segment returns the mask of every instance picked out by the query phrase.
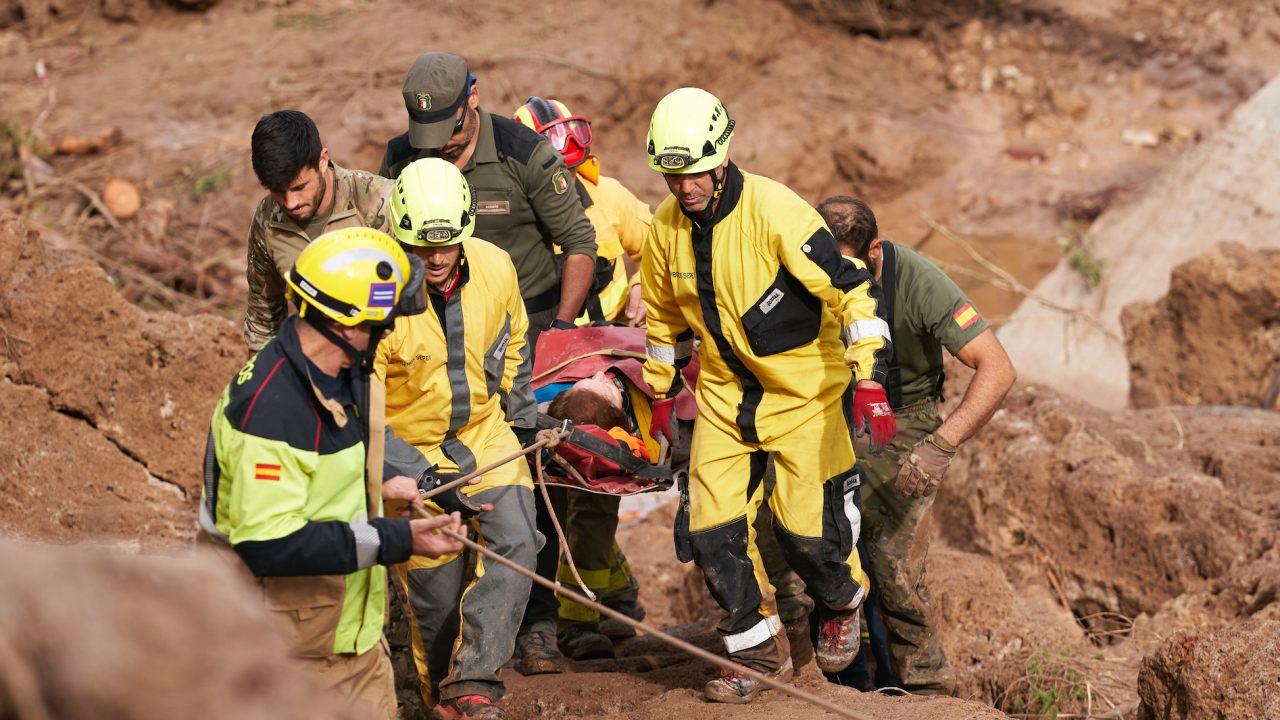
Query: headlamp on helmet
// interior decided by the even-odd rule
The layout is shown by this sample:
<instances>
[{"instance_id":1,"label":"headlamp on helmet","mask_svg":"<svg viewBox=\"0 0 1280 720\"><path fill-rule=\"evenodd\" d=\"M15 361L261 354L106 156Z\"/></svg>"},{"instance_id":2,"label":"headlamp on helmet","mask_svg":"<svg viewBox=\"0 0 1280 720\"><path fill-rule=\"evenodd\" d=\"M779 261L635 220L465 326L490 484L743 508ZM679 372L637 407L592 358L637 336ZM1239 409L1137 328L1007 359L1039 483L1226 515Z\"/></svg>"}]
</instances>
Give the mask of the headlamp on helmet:
<instances>
[{"instance_id":1,"label":"headlamp on helmet","mask_svg":"<svg viewBox=\"0 0 1280 720\"><path fill-rule=\"evenodd\" d=\"M396 238L405 245L425 247L437 247L461 243L473 234L477 199L472 187L454 165L440 158L427 158L416 161L405 168L397 180L392 196L391 217Z\"/></svg>"},{"instance_id":2,"label":"headlamp on helmet","mask_svg":"<svg viewBox=\"0 0 1280 720\"><path fill-rule=\"evenodd\" d=\"M652 117L647 143L647 153L651 167L664 173L679 174L706 172L720 166L726 157L735 125L724 106L714 95L698 88L681 88L667 95L658 105ZM692 148L699 148L696 157Z\"/></svg>"}]
</instances>

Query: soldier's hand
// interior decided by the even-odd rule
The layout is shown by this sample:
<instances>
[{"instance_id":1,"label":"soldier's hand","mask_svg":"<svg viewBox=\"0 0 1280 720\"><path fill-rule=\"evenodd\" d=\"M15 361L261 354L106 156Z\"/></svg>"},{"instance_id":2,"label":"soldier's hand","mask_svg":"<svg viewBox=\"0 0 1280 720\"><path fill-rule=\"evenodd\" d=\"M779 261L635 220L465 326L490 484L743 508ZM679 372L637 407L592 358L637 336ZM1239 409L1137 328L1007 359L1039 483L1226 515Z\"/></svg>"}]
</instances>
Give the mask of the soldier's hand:
<instances>
[{"instance_id":1,"label":"soldier's hand","mask_svg":"<svg viewBox=\"0 0 1280 720\"><path fill-rule=\"evenodd\" d=\"M925 497L933 494L958 450L944 439L931 433L911 448L898 473L895 485L896 489L906 497L917 498Z\"/></svg>"},{"instance_id":2,"label":"soldier's hand","mask_svg":"<svg viewBox=\"0 0 1280 720\"><path fill-rule=\"evenodd\" d=\"M628 301L625 311L625 316L628 320L630 325L636 327L644 326L647 316L647 308L644 303L641 294L641 286L638 284L631 286L629 290Z\"/></svg>"},{"instance_id":3,"label":"soldier's hand","mask_svg":"<svg viewBox=\"0 0 1280 720\"><path fill-rule=\"evenodd\" d=\"M410 517L415 515L414 508L425 509L419 493L417 483L411 478L404 476L397 476L383 482L381 494L384 501L402 500L408 502L409 506L399 507L398 512L401 517Z\"/></svg>"},{"instance_id":4,"label":"soldier's hand","mask_svg":"<svg viewBox=\"0 0 1280 720\"><path fill-rule=\"evenodd\" d=\"M446 528L460 535L465 535L460 514L456 512L445 515L440 515L427 519L414 519L410 523L413 540L413 554L434 559L447 554L463 550L463 544L459 541L438 532L439 528Z\"/></svg>"}]
</instances>

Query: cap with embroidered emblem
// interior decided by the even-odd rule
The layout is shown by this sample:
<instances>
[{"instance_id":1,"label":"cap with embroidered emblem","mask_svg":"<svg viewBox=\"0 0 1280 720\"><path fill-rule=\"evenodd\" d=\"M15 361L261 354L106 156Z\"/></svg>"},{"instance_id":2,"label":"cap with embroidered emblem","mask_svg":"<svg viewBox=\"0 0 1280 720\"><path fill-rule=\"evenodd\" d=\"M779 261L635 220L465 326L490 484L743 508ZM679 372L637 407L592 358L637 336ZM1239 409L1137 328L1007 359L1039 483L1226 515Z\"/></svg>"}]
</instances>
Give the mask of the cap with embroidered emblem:
<instances>
[{"instance_id":1,"label":"cap with embroidered emblem","mask_svg":"<svg viewBox=\"0 0 1280 720\"><path fill-rule=\"evenodd\" d=\"M408 140L413 147L423 149L436 149L444 146L452 135L458 118L458 110L470 95L471 79L465 60L453 54L434 52L421 55L415 60L408 73L403 86L403 96L409 116Z\"/></svg>"}]
</instances>

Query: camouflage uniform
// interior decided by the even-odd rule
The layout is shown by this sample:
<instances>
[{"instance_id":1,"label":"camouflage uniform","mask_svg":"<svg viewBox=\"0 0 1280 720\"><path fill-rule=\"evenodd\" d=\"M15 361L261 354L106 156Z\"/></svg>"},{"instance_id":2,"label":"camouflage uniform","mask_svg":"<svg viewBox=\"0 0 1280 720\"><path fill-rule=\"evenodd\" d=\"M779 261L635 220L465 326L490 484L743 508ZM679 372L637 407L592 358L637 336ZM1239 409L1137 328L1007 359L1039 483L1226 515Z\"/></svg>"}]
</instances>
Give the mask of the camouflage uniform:
<instances>
[{"instance_id":1,"label":"camouflage uniform","mask_svg":"<svg viewBox=\"0 0 1280 720\"><path fill-rule=\"evenodd\" d=\"M248 260L246 274L249 289L247 313L242 333L249 348L256 351L274 336L281 322L288 314L284 276L291 268L301 250L315 238L285 214L283 208L268 194L260 203L253 217L248 238ZM368 227L391 233L388 209L393 182L377 175L361 171L351 171L330 163L333 172L334 202L322 232L351 227Z\"/></svg>"},{"instance_id":2,"label":"camouflage uniform","mask_svg":"<svg viewBox=\"0 0 1280 720\"><path fill-rule=\"evenodd\" d=\"M956 686L955 674L939 642L937 609L926 581L926 566L934 495L913 500L896 491L895 482L899 467L913 445L941 425L936 398L927 398L895 411L897 434L893 443L878 457L870 454L868 434L855 440L855 451L866 471L866 483L862 488L862 538L870 561L867 568L877 595L880 614L888 632L888 648L892 672L902 688L914 694L953 694Z\"/></svg>"}]
</instances>

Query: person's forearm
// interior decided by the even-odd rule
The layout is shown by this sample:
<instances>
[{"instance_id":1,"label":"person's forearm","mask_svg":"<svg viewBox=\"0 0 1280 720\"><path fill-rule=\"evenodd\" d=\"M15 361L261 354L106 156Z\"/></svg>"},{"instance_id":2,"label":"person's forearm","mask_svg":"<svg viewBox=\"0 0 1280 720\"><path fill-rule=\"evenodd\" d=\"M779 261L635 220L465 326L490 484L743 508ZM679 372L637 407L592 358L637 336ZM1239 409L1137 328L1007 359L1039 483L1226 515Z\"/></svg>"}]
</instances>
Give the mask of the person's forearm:
<instances>
[{"instance_id":1,"label":"person's forearm","mask_svg":"<svg viewBox=\"0 0 1280 720\"><path fill-rule=\"evenodd\" d=\"M987 365L979 366L968 388L960 405L935 433L956 447L967 440L989 421L1002 402L1013 381L1016 376L1011 365L1001 363L997 368Z\"/></svg>"},{"instance_id":2,"label":"person's forearm","mask_svg":"<svg viewBox=\"0 0 1280 720\"><path fill-rule=\"evenodd\" d=\"M581 310L587 298L593 277L595 262L590 256L581 254L566 255L561 284L561 300L557 319L566 322L573 322Z\"/></svg>"}]
</instances>

